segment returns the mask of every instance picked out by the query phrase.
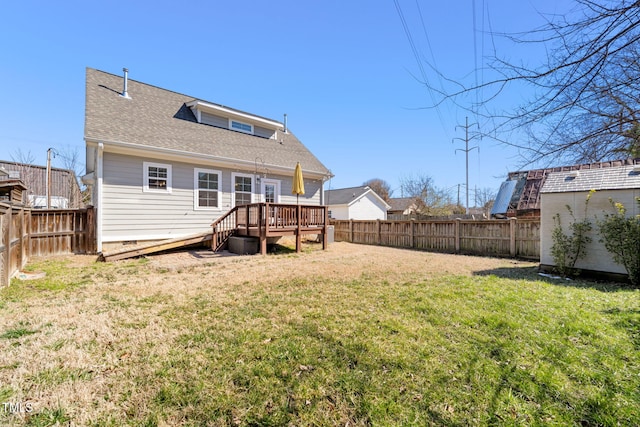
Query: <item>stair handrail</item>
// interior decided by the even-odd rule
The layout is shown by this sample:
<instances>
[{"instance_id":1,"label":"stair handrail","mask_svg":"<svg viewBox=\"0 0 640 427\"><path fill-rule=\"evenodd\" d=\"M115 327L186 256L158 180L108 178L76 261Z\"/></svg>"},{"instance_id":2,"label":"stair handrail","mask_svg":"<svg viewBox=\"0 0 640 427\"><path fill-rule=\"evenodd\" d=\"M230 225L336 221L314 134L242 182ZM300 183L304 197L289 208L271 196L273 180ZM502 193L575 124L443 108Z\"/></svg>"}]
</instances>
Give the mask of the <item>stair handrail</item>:
<instances>
[{"instance_id":1,"label":"stair handrail","mask_svg":"<svg viewBox=\"0 0 640 427\"><path fill-rule=\"evenodd\" d=\"M212 229L212 239L211 246L213 251L215 252L221 249L236 230L237 226L236 221L233 221L233 225L230 226L230 219L233 214L235 220L237 220L237 214L238 206L236 206L220 217L215 220L211 225ZM219 227L223 227L220 230Z\"/></svg>"}]
</instances>

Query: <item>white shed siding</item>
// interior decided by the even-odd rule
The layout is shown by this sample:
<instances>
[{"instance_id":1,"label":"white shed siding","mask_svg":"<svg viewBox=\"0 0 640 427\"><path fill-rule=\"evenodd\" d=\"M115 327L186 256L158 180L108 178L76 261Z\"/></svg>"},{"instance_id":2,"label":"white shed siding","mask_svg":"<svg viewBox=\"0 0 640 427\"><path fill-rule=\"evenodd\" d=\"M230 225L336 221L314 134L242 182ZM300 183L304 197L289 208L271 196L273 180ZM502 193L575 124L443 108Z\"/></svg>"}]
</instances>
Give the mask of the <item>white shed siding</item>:
<instances>
[{"instance_id":1,"label":"white shed siding","mask_svg":"<svg viewBox=\"0 0 640 427\"><path fill-rule=\"evenodd\" d=\"M327 208L331 211L331 217L332 219L341 220L349 220L349 209L347 205L331 205Z\"/></svg>"},{"instance_id":2,"label":"white shed siding","mask_svg":"<svg viewBox=\"0 0 640 427\"><path fill-rule=\"evenodd\" d=\"M332 215L332 219L343 220L347 220L351 219L356 220L375 220L377 219L386 220L386 216L387 212L386 208L379 199L370 193L366 193L361 197L354 201L349 205L329 205Z\"/></svg>"},{"instance_id":3,"label":"white shed siding","mask_svg":"<svg viewBox=\"0 0 640 427\"><path fill-rule=\"evenodd\" d=\"M102 206L97 207L102 210L104 242L116 242L128 240L153 240L178 237L210 230L211 223L232 208L232 184L231 180L233 172L253 174L253 171L228 170L208 165L197 165L166 161L161 159L136 157L110 153L104 153L104 174ZM194 208L194 168L214 169L221 171L220 209L198 210ZM154 192L143 192L144 161L171 165L172 173L172 193ZM322 182L318 180L306 180L305 184L306 194L300 197L300 204L319 204ZM296 197L291 195L291 177L268 175L268 178L281 180L281 203L296 203ZM254 196L254 201L263 201L262 195ZM253 193L260 193L260 187L256 185Z\"/></svg>"},{"instance_id":4,"label":"white shed siding","mask_svg":"<svg viewBox=\"0 0 640 427\"><path fill-rule=\"evenodd\" d=\"M349 219L366 220L375 220L377 219L386 220L386 207L374 196L370 193L366 193L365 195L352 203L349 207Z\"/></svg>"},{"instance_id":5,"label":"white shed siding","mask_svg":"<svg viewBox=\"0 0 640 427\"><path fill-rule=\"evenodd\" d=\"M575 264L577 268L588 270L626 274L624 268L613 261L611 255L600 241L596 219L603 219L606 212L610 214L614 212L609 199L625 204L628 215L636 215L640 214L635 198L640 196L640 189L628 189L626 190L604 190L596 191L592 196L588 204L587 217L591 219L593 227L590 236L593 240L587 249L587 256ZM569 233L568 226L573 220L566 206L570 206L577 220L585 218L585 202L588 192L542 193L541 197L541 264L548 265L555 265L551 252L551 248L553 244L552 233L555 225L554 220L555 215L559 212L562 225L565 233Z\"/></svg>"}]
</instances>

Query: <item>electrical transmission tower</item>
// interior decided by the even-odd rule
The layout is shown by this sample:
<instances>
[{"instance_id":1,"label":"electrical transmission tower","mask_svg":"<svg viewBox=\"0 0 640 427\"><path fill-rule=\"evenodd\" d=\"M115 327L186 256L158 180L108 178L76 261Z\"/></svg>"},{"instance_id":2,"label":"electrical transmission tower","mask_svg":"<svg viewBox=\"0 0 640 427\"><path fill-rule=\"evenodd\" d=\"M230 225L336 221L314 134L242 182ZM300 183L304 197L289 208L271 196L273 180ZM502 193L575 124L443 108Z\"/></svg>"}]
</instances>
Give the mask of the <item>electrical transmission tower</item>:
<instances>
[{"instance_id":1,"label":"electrical transmission tower","mask_svg":"<svg viewBox=\"0 0 640 427\"><path fill-rule=\"evenodd\" d=\"M465 149L456 149L455 152L460 151L465 152L466 162L466 214L469 215L469 165L468 156L470 151L477 148L479 152L479 148L480 147L476 146L469 148L469 142L478 136L478 134L475 134L470 137L469 134L469 128L474 125L478 127L480 126L476 123L468 124L468 117L465 117L465 126L456 126L456 130L459 128L465 128L465 138L454 138L452 142L459 140L465 142Z\"/></svg>"}]
</instances>

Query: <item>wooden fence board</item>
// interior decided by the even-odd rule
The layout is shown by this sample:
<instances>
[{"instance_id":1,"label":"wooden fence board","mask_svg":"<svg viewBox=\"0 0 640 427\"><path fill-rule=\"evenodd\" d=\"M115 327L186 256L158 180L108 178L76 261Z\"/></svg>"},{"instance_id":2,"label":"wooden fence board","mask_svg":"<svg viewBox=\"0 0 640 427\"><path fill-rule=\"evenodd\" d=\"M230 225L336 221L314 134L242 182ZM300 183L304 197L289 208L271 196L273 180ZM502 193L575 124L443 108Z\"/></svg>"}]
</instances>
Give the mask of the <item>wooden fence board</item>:
<instances>
[{"instance_id":1,"label":"wooden fence board","mask_svg":"<svg viewBox=\"0 0 640 427\"><path fill-rule=\"evenodd\" d=\"M417 220L381 221L333 220L334 238L337 241L417 249L451 253L459 253L505 257L518 257L538 260L540 255L540 219L511 219L507 220L468 220L464 219L423 221Z\"/></svg>"},{"instance_id":2,"label":"wooden fence board","mask_svg":"<svg viewBox=\"0 0 640 427\"><path fill-rule=\"evenodd\" d=\"M95 253L96 248L95 235L95 216L93 208L80 209L48 210L42 210L26 208L22 206L0 203L0 287L9 284L10 278L14 273L25 265L30 257L37 256L57 255L77 253Z\"/></svg>"}]
</instances>

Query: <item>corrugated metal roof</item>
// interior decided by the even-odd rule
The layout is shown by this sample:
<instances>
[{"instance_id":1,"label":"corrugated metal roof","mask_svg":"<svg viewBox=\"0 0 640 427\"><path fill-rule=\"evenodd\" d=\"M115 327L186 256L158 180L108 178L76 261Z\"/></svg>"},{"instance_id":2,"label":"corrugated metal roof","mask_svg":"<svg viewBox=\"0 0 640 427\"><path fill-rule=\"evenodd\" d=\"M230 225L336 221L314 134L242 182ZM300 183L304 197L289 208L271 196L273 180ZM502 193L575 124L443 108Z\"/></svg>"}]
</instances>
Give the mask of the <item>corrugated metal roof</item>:
<instances>
[{"instance_id":1,"label":"corrugated metal roof","mask_svg":"<svg viewBox=\"0 0 640 427\"><path fill-rule=\"evenodd\" d=\"M495 201L491 210L491 215L498 214L506 214L508 210L511 199L518 180L510 180L502 183Z\"/></svg>"}]
</instances>

